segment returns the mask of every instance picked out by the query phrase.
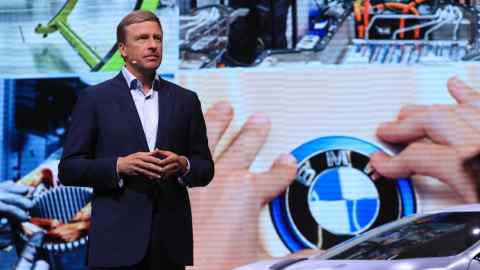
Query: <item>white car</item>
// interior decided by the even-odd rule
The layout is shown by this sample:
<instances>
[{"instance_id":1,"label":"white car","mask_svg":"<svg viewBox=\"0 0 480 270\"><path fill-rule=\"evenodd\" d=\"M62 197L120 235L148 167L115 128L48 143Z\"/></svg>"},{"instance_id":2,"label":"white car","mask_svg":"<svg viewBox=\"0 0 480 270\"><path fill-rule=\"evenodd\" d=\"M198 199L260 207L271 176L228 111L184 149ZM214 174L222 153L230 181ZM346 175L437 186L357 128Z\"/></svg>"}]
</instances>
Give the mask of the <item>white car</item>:
<instances>
[{"instance_id":1,"label":"white car","mask_svg":"<svg viewBox=\"0 0 480 270\"><path fill-rule=\"evenodd\" d=\"M240 267L234 270L415 270L419 269L428 270L440 269L457 270L480 270L480 204L473 204L453 207L439 212L424 214L419 214L408 217L383 225L329 249L324 253L307 258L266 260Z\"/></svg>"}]
</instances>

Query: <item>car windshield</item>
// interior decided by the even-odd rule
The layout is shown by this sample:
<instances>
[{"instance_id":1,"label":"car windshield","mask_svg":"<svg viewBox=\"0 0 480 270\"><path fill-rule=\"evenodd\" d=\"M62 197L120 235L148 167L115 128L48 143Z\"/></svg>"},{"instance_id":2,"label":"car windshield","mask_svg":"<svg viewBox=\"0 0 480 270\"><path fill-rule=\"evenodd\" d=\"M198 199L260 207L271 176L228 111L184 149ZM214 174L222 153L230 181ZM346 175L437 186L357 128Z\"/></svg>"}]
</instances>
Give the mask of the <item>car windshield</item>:
<instances>
[{"instance_id":1,"label":"car windshield","mask_svg":"<svg viewBox=\"0 0 480 270\"><path fill-rule=\"evenodd\" d=\"M322 259L376 259L380 260L385 259L401 259L427 257L433 257L450 256L458 254L468 248L480 239L480 212L452 212L450 213L441 213L418 217L409 218L404 220L383 226L331 249L323 255L318 257Z\"/></svg>"}]
</instances>

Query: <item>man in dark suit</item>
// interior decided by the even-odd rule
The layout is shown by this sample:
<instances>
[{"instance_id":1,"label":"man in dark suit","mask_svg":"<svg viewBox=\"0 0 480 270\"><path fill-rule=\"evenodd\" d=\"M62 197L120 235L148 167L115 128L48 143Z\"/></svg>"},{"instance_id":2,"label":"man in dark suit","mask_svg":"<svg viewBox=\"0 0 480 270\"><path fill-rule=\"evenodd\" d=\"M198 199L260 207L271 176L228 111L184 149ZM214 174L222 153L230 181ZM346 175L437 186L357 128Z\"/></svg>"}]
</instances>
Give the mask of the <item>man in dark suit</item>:
<instances>
[{"instance_id":1,"label":"man in dark suit","mask_svg":"<svg viewBox=\"0 0 480 270\"><path fill-rule=\"evenodd\" d=\"M155 72L162 60L162 46L163 34L160 22L154 13L143 11L135 11L124 17L117 28L117 38L120 51L125 61L123 71L112 79L86 89L79 97L71 118L71 122L64 145L64 151L59 166L59 178L64 185L88 186L93 188L91 227L89 235L88 264L97 269L181 269L193 264L192 221L187 187L205 186L213 179L214 167L208 145L205 124L199 100L196 94L160 78Z\"/></svg>"}]
</instances>

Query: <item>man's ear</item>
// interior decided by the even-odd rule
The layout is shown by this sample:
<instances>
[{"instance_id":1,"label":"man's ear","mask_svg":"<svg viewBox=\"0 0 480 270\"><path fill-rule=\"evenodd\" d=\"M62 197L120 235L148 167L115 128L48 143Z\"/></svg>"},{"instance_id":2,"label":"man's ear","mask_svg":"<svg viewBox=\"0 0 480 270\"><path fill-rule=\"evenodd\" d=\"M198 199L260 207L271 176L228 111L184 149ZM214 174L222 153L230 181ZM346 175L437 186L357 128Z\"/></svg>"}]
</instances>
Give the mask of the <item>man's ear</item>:
<instances>
[{"instance_id":1,"label":"man's ear","mask_svg":"<svg viewBox=\"0 0 480 270\"><path fill-rule=\"evenodd\" d=\"M126 51L125 44L123 42L119 42L118 45L118 46L120 53L125 60L126 55Z\"/></svg>"}]
</instances>

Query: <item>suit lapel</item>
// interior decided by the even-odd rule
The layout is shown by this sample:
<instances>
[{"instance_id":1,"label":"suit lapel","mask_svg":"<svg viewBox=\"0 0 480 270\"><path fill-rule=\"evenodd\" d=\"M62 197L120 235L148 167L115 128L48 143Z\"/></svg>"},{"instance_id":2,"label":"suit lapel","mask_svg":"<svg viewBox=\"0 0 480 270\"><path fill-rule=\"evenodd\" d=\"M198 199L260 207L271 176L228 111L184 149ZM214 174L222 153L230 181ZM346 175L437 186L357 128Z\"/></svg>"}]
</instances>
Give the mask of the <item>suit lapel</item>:
<instances>
[{"instance_id":1,"label":"suit lapel","mask_svg":"<svg viewBox=\"0 0 480 270\"><path fill-rule=\"evenodd\" d=\"M149 150L146 138L134 101L132 97L126 81L121 73L112 79L115 89L118 89L117 93L119 94L115 96L116 101L120 108L118 117L118 121L128 127L139 146L145 151Z\"/></svg>"},{"instance_id":2,"label":"suit lapel","mask_svg":"<svg viewBox=\"0 0 480 270\"><path fill-rule=\"evenodd\" d=\"M168 148L168 135L172 112L175 105L175 91L173 91L163 79L160 79L160 83L158 93L159 116L158 121L158 127L156 141L156 147L162 149Z\"/></svg>"}]
</instances>

